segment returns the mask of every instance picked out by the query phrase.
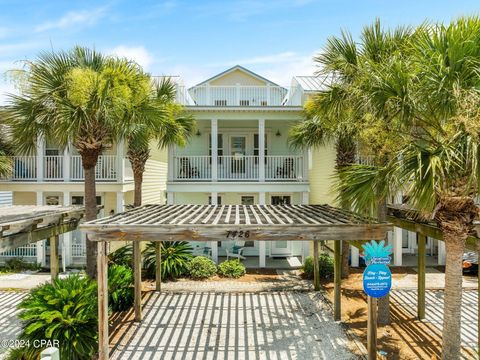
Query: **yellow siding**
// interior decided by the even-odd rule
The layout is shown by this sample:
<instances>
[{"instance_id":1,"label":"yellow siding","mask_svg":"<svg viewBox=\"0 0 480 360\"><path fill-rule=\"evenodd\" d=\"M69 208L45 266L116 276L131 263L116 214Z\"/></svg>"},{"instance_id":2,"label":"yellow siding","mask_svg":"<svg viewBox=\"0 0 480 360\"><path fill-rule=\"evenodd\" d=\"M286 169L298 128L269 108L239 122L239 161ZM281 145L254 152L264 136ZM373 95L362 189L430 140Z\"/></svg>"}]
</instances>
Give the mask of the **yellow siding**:
<instances>
[{"instance_id":1,"label":"yellow siding","mask_svg":"<svg viewBox=\"0 0 480 360\"><path fill-rule=\"evenodd\" d=\"M242 71L237 69L238 70L233 71L218 78L212 81L210 81L210 85L216 85L214 86L223 85L234 85L238 84L245 85L266 86L266 82L258 79Z\"/></svg>"},{"instance_id":2,"label":"yellow siding","mask_svg":"<svg viewBox=\"0 0 480 360\"><path fill-rule=\"evenodd\" d=\"M333 204L335 197L335 195L332 189L334 179L333 179L335 167L335 151L333 145L329 145L321 147L312 150L312 163L310 164L311 168L309 171L310 193L309 198L310 204L322 204L326 203Z\"/></svg>"},{"instance_id":3,"label":"yellow siding","mask_svg":"<svg viewBox=\"0 0 480 360\"><path fill-rule=\"evenodd\" d=\"M165 203L165 195L167 176L167 163L151 159L149 159L146 164L143 181L142 192L142 204L156 204Z\"/></svg>"},{"instance_id":4,"label":"yellow siding","mask_svg":"<svg viewBox=\"0 0 480 360\"><path fill-rule=\"evenodd\" d=\"M32 192L14 192L13 195L13 205L36 205L36 193Z\"/></svg>"}]
</instances>

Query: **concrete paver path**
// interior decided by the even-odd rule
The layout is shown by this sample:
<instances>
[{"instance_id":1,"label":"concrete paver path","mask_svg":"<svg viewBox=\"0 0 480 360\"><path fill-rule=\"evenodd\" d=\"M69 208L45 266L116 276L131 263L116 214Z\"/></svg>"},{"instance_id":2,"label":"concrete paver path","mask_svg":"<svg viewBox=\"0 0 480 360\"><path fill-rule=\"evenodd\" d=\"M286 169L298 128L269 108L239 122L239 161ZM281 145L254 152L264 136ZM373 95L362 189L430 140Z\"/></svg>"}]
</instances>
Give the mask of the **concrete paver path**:
<instances>
[{"instance_id":1,"label":"concrete paver path","mask_svg":"<svg viewBox=\"0 0 480 360\"><path fill-rule=\"evenodd\" d=\"M349 341L341 326L333 321L330 309L324 304L315 301L314 294L290 291L286 292L251 293L225 293L203 292L190 293L152 292L144 307L144 320L130 329L125 337L121 339L113 351L112 359L260 359L276 360L284 359L299 360L320 359L339 360L356 358L347 348Z\"/></svg>"}]
</instances>

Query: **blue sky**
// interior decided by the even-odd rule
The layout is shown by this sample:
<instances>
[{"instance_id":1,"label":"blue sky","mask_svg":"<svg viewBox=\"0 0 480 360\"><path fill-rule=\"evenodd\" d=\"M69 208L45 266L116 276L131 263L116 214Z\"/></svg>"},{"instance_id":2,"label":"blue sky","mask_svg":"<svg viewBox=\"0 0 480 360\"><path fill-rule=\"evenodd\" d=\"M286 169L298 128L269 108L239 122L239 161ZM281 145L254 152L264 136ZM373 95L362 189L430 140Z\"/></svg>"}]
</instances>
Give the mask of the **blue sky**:
<instances>
[{"instance_id":1,"label":"blue sky","mask_svg":"<svg viewBox=\"0 0 480 360\"><path fill-rule=\"evenodd\" d=\"M16 0L0 0L0 73L20 66L20 60L33 59L41 50L58 49L67 49L75 45L93 46L102 51L132 58L156 75L166 74L182 76L188 85L192 85L233 65L240 64L282 85L288 85L291 76L309 74L314 71L312 56L320 51L328 36L339 34L341 29L348 29L357 37L363 25L370 23L378 16L387 27L402 24L416 25L427 19L434 21L447 21L461 15L480 13L479 1L443 0L401 0L397 1L379 0L339 0L335 1L311 0L283 0L183 1L179 0L153 1L72 1L39 0L24 2ZM10 91L11 85L4 78L0 84L0 92ZM5 99L0 94L0 103Z\"/></svg>"}]
</instances>

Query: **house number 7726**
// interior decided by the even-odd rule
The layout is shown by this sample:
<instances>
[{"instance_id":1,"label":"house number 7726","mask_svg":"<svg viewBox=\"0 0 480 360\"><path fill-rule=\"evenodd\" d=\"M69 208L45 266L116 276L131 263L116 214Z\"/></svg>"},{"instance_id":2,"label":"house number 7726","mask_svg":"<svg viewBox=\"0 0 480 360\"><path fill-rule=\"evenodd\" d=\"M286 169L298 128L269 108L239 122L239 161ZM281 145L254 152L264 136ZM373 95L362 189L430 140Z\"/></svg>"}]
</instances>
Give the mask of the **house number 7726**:
<instances>
[{"instance_id":1,"label":"house number 7726","mask_svg":"<svg viewBox=\"0 0 480 360\"><path fill-rule=\"evenodd\" d=\"M239 230L241 231L229 231L231 230L227 231L227 238L249 238L250 236L250 232L249 230L245 231Z\"/></svg>"}]
</instances>

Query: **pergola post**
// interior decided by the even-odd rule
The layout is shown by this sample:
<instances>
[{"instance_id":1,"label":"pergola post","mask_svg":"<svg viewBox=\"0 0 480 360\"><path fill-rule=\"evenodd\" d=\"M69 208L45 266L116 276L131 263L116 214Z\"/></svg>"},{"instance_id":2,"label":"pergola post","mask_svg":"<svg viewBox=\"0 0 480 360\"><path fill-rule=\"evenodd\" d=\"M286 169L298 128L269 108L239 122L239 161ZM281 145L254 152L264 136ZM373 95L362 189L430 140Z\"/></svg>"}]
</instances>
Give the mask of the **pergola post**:
<instances>
[{"instance_id":1,"label":"pergola post","mask_svg":"<svg viewBox=\"0 0 480 360\"><path fill-rule=\"evenodd\" d=\"M133 254L134 276L134 305L135 321L139 322L142 320L141 297L141 254L140 241L134 239L133 244Z\"/></svg>"},{"instance_id":2,"label":"pergola post","mask_svg":"<svg viewBox=\"0 0 480 360\"><path fill-rule=\"evenodd\" d=\"M421 320L425 318L425 296L426 258L426 236L421 233L417 233L418 245L418 269L417 292L417 311L418 319Z\"/></svg>"},{"instance_id":3,"label":"pergola post","mask_svg":"<svg viewBox=\"0 0 480 360\"><path fill-rule=\"evenodd\" d=\"M156 242L155 243L155 250L156 260L155 265L156 263L155 269L156 289L156 291L161 291L161 284L162 280L161 271L161 247L162 245L160 241Z\"/></svg>"},{"instance_id":4,"label":"pergola post","mask_svg":"<svg viewBox=\"0 0 480 360\"><path fill-rule=\"evenodd\" d=\"M58 251L59 237L60 236L56 235L49 238L50 246L50 267L51 277L52 281L56 279L58 277L59 271Z\"/></svg>"},{"instance_id":5,"label":"pergola post","mask_svg":"<svg viewBox=\"0 0 480 360\"><path fill-rule=\"evenodd\" d=\"M108 360L109 356L109 345L108 322L108 299L107 256L107 241L99 241L97 245L97 274L98 290L97 288L98 296L98 330L99 352L99 360Z\"/></svg>"},{"instance_id":6,"label":"pergola post","mask_svg":"<svg viewBox=\"0 0 480 360\"><path fill-rule=\"evenodd\" d=\"M314 252L313 256L313 260L314 280L314 290L319 292L320 288L320 281L319 260L319 241L317 240L313 242L313 252Z\"/></svg>"},{"instance_id":7,"label":"pergola post","mask_svg":"<svg viewBox=\"0 0 480 360\"><path fill-rule=\"evenodd\" d=\"M334 321L341 321L341 241L335 240L334 243Z\"/></svg>"},{"instance_id":8,"label":"pergola post","mask_svg":"<svg viewBox=\"0 0 480 360\"><path fill-rule=\"evenodd\" d=\"M377 299L367 295L368 301L368 308L367 313L368 311L367 334L367 344L368 360L377 360Z\"/></svg>"}]
</instances>

